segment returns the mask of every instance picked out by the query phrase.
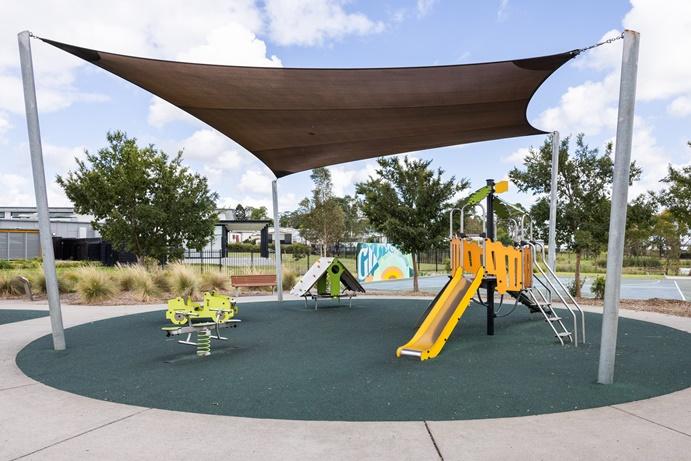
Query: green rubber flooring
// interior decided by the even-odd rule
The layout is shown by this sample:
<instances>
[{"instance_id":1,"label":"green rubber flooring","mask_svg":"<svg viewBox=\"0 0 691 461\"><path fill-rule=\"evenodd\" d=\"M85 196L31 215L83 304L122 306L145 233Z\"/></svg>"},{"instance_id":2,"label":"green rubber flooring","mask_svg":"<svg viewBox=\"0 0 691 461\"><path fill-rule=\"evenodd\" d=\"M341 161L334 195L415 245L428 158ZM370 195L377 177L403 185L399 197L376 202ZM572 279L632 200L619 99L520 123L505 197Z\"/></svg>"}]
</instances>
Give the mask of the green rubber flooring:
<instances>
[{"instance_id":1,"label":"green rubber flooring","mask_svg":"<svg viewBox=\"0 0 691 461\"><path fill-rule=\"evenodd\" d=\"M354 300L352 308L325 306L318 311L306 309L302 302L240 304L241 327L225 330L231 341L213 343L213 355L197 359L193 347L166 340L159 328L165 324L163 311L120 317L67 329L68 351L52 352L49 335L34 341L19 353L17 363L28 376L57 388L99 399L149 407L202 413L281 419L373 421L388 420L453 420L518 416L581 409L648 398L691 386L691 335L662 326L628 319L621 319L615 385L607 386L595 384L601 323L601 315L587 314L588 344L583 347L562 347L555 343L545 322L519 308L509 317L497 319L495 337L485 336L485 311L480 305L471 306L439 357L425 362L395 356L395 348L410 339L427 300Z\"/></svg>"},{"instance_id":2,"label":"green rubber flooring","mask_svg":"<svg viewBox=\"0 0 691 461\"><path fill-rule=\"evenodd\" d=\"M0 325L22 321L27 320L48 316L48 311L30 310L2 309L0 309Z\"/></svg>"}]
</instances>

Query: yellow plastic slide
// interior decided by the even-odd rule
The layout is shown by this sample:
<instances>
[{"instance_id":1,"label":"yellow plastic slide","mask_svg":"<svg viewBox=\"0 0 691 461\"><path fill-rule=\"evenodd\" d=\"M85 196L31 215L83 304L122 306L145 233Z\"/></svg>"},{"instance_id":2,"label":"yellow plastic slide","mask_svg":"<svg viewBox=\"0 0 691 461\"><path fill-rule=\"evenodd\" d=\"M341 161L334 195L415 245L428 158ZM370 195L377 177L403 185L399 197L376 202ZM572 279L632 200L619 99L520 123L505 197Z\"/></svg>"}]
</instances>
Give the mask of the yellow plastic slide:
<instances>
[{"instance_id":1,"label":"yellow plastic slide","mask_svg":"<svg viewBox=\"0 0 691 461\"><path fill-rule=\"evenodd\" d=\"M410 341L397 349L396 354L399 357L403 355L418 357L422 360L435 357L439 354L470 302L479 287L483 277L484 269L480 267L472 280L465 278L460 267L450 281L439 295L416 333Z\"/></svg>"}]
</instances>

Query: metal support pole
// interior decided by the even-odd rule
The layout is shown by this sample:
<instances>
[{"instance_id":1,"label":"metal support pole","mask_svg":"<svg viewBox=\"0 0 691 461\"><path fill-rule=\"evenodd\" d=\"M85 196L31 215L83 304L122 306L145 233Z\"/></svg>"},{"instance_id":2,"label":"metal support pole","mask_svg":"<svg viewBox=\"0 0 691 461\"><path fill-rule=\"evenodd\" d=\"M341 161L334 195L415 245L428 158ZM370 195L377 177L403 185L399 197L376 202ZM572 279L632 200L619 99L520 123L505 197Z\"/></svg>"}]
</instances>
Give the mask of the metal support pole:
<instances>
[{"instance_id":1,"label":"metal support pole","mask_svg":"<svg viewBox=\"0 0 691 461\"><path fill-rule=\"evenodd\" d=\"M550 195L549 233L548 234L548 264L554 273L556 273L556 230L557 208L557 199L559 152L559 131L552 132L552 161Z\"/></svg>"},{"instance_id":2,"label":"metal support pole","mask_svg":"<svg viewBox=\"0 0 691 461\"><path fill-rule=\"evenodd\" d=\"M487 335L494 335L494 322L495 314L494 297L496 282L496 277L486 277L487 303ZM494 188L494 179L488 179L487 184L490 188L490 192L487 196L486 203L487 207L486 228L486 237L492 241L495 239L494 214L493 210ZM486 260L484 265L487 265Z\"/></svg>"},{"instance_id":3,"label":"metal support pole","mask_svg":"<svg viewBox=\"0 0 691 461\"><path fill-rule=\"evenodd\" d=\"M607 269L598 375L598 383L609 384L613 383L616 350L621 277L629 182L636 87L640 33L625 29L624 34L615 154L608 248Z\"/></svg>"},{"instance_id":4,"label":"metal support pole","mask_svg":"<svg viewBox=\"0 0 691 461\"><path fill-rule=\"evenodd\" d=\"M272 183L273 209L274 231L275 261L276 268L277 298L279 302L283 302L282 273L282 262L280 242L280 223L278 205L277 180L273 180Z\"/></svg>"},{"instance_id":5,"label":"metal support pole","mask_svg":"<svg viewBox=\"0 0 691 461\"><path fill-rule=\"evenodd\" d=\"M54 350L64 350L66 347L61 310L54 256L53 240L50 225L44 167L33 68L30 39L31 35L27 30L18 34L18 40L28 134L34 185L39 224L40 242L43 260L43 266L46 282L46 289L48 300Z\"/></svg>"}]
</instances>

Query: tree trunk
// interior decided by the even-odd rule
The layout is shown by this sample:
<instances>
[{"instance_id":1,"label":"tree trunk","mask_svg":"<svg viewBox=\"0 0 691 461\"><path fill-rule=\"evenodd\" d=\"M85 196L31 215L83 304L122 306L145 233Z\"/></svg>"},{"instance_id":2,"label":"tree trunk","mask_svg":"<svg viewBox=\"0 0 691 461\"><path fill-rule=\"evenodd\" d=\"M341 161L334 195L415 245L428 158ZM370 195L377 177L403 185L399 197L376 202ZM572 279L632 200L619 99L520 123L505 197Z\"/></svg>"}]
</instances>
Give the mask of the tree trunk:
<instances>
[{"instance_id":1,"label":"tree trunk","mask_svg":"<svg viewBox=\"0 0 691 461\"><path fill-rule=\"evenodd\" d=\"M581 258L581 249L576 251L575 274L575 297L581 298L580 274Z\"/></svg>"},{"instance_id":2,"label":"tree trunk","mask_svg":"<svg viewBox=\"0 0 691 461\"><path fill-rule=\"evenodd\" d=\"M413 264L413 289L414 293L419 291L418 276L418 256L417 252L413 252L412 256Z\"/></svg>"}]
</instances>

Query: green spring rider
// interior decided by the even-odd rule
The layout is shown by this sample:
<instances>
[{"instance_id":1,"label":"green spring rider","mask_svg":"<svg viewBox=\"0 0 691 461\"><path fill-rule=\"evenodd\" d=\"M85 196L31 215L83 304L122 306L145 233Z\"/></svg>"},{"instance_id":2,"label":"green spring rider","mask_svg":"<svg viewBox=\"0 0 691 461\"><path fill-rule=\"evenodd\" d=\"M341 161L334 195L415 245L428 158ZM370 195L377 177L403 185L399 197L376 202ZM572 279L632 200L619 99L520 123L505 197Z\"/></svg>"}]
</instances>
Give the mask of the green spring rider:
<instances>
[{"instance_id":1,"label":"green spring rider","mask_svg":"<svg viewBox=\"0 0 691 461\"><path fill-rule=\"evenodd\" d=\"M213 291L204 293L202 302L194 302L189 295L184 298L178 297L168 301L168 308L165 315L172 325L161 327L168 337L186 334L186 340L179 340L178 343L196 346L197 356L207 356L211 354L211 339L224 340L229 339L220 335L220 328L235 328L242 321L234 318L238 311L237 305L229 296L217 294ZM196 341L192 341L192 334L197 334Z\"/></svg>"}]
</instances>

